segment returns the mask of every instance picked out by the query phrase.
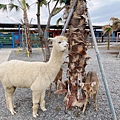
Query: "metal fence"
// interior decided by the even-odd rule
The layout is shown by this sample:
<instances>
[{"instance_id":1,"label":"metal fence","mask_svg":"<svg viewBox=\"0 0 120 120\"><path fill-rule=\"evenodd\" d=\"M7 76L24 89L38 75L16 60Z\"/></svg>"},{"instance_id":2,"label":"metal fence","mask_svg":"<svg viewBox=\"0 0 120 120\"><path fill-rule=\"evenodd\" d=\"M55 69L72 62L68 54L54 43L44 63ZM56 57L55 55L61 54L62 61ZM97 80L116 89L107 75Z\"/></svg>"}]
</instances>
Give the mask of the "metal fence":
<instances>
[{"instance_id":1,"label":"metal fence","mask_svg":"<svg viewBox=\"0 0 120 120\"><path fill-rule=\"evenodd\" d=\"M22 47L24 42L25 45L26 43L26 37L23 33L23 36L22 34L11 32L13 33L0 33L0 47L4 47L2 48L6 47L4 48L8 47L12 47L13 48L18 47ZM40 47L40 42L38 38L38 35L36 34L31 34L30 36L32 44L32 47Z\"/></svg>"},{"instance_id":2,"label":"metal fence","mask_svg":"<svg viewBox=\"0 0 120 120\"><path fill-rule=\"evenodd\" d=\"M13 32L11 33L12 32L8 33L7 32L5 33L0 33L0 47L13 47L11 48L19 47L23 47L23 44L26 45L26 38L24 34L21 34ZM30 36L32 44L32 47L40 47L41 45L40 40L39 42L38 35L36 34L31 34ZM108 41L108 37L96 37L96 42L99 43L103 43ZM120 38L119 37L117 41L115 37L111 37L110 40L110 42L117 42L115 41L120 42ZM91 44L92 46L93 42L92 37L88 37L88 40Z\"/></svg>"}]
</instances>

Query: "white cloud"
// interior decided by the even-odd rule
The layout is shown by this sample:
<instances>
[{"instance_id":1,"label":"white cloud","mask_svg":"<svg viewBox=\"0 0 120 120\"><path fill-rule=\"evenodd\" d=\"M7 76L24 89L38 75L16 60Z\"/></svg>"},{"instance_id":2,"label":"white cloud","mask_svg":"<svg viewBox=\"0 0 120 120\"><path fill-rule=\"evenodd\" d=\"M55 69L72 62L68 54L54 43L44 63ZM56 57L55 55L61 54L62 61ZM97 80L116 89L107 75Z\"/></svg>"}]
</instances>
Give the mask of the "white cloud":
<instances>
[{"instance_id":1,"label":"white cloud","mask_svg":"<svg viewBox=\"0 0 120 120\"><path fill-rule=\"evenodd\" d=\"M11 23L16 23L20 22L21 18L22 20L23 18L21 10L20 12L17 12L14 10L10 12L2 12L2 10L0 10L0 15L1 15L3 19L0 19L0 23L8 23L6 22ZM32 23L35 24L37 23L37 18L36 14L37 12L37 8L36 4L32 4L36 2L35 0L33 3L33 0L27 0L31 6L29 12L28 10L28 14L29 22L32 18ZM46 6L43 5L43 6L40 11L41 11L40 16L41 20L41 24L46 24L48 19L49 13L48 15L48 11L46 7ZM52 24L56 24L56 19L60 17L58 16L60 15L61 18L61 14L60 14L52 18L51 23ZM8 4L10 0L4 0L2 3L0 0L0 4ZM51 11L54 5L54 2L52 2L50 7ZM15 4L17 4L19 3L15 1Z\"/></svg>"},{"instance_id":2,"label":"white cloud","mask_svg":"<svg viewBox=\"0 0 120 120\"><path fill-rule=\"evenodd\" d=\"M120 18L120 12L119 10L120 0L92 0L88 1L88 7L90 14L90 15L93 25L96 24L104 24L108 22L109 22L110 17L116 17ZM16 23L20 22L20 19L23 19L23 15L22 12L18 12L18 13L14 10L10 12L2 12L2 10L0 10L0 17L1 15L0 23ZM35 4L34 3L31 7L31 8L28 12L29 22L32 18L32 23L35 24L37 23L37 16L36 18L37 9ZM41 9L41 15L40 13L41 20L41 24L46 24L48 19L48 11L44 5ZM56 20L63 15L63 12L61 12L61 13L52 18L51 23L52 24L56 24ZM8 4L10 0L0 0L1 5L3 3L4 5L4 3ZM36 2L36 0L32 1L34 0L26 0L31 4L35 2ZM53 6L53 2L51 5L51 9Z\"/></svg>"},{"instance_id":3,"label":"white cloud","mask_svg":"<svg viewBox=\"0 0 120 120\"><path fill-rule=\"evenodd\" d=\"M89 1L88 4L88 9L91 11L93 11L100 8L101 7L105 5L100 1L92 0L93 1Z\"/></svg>"},{"instance_id":4,"label":"white cloud","mask_svg":"<svg viewBox=\"0 0 120 120\"><path fill-rule=\"evenodd\" d=\"M111 4L116 2L120 2L120 0L98 0L100 1L96 0L92 0L88 1L88 9L91 11L93 11L105 6L107 6Z\"/></svg>"},{"instance_id":5,"label":"white cloud","mask_svg":"<svg viewBox=\"0 0 120 120\"><path fill-rule=\"evenodd\" d=\"M92 1L88 2L88 8L90 13L91 19L93 24L103 24L107 23L108 24L109 22L109 20L111 17L115 17L120 18L120 13L119 9L120 1L118 0L116 0L112 1L114 0L109 0L105 1L101 0L99 2L95 0L90 0Z\"/></svg>"}]
</instances>

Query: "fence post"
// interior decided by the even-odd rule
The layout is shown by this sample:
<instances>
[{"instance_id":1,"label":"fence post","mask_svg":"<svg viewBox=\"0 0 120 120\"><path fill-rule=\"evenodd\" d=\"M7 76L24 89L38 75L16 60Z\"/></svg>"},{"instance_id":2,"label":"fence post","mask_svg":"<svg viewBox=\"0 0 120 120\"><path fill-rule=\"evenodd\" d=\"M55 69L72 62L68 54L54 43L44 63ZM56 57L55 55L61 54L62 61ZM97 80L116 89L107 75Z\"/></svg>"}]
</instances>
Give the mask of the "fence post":
<instances>
[{"instance_id":1,"label":"fence post","mask_svg":"<svg viewBox=\"0 0 120 120\"><path fill-rule=\"evenodd\" d=\"M14 39L14 32L12 32L12 48L15 48Z\"/></svg>"}]
</instances>

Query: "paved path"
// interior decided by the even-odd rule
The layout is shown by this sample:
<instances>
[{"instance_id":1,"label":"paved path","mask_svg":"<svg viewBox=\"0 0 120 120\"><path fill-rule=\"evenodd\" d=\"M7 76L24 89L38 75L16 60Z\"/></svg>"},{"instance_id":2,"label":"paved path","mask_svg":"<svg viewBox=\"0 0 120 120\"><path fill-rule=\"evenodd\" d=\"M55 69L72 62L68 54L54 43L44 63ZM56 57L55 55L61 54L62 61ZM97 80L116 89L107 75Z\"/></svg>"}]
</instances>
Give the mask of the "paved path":
<instances>
[{"instance_id":1,"label":"paved path","mask_svg":"<svg viewBox=\"0 0 120 120\"><path fill-rule=\"evenodd\" d=\"M13 49L11 48L1 48L0 51L0 64L3 62L7 61L10 54Z\"/></svg>"}]
</instances>

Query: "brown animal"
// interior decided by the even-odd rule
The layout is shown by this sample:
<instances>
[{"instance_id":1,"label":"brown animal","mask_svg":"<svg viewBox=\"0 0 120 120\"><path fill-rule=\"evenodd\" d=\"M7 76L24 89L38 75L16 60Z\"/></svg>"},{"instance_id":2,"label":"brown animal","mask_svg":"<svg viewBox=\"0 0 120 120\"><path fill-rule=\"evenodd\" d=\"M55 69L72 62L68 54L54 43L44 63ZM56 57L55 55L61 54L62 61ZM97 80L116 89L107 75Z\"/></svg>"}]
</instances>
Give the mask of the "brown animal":
<instances>
[{"instance_id":1,"label":"brown animal","mask_svg":"<svg viewBox=\"0 0 120 120\"><path fill-rule=\"evenodd\" d=\"M90 99L93 94L93 97L95 105L95 110L97 110L97 105L96 100L98 89L98 78L96 72L90 71L89 71L86 77L86 79L85 83L82 83L83 91L83 93L85 97L85 101L83 109L82 113L83 111L83 115L84 114L86 107L86 106L89 101L89 97Z\"/></svg>"}]
</instances>

